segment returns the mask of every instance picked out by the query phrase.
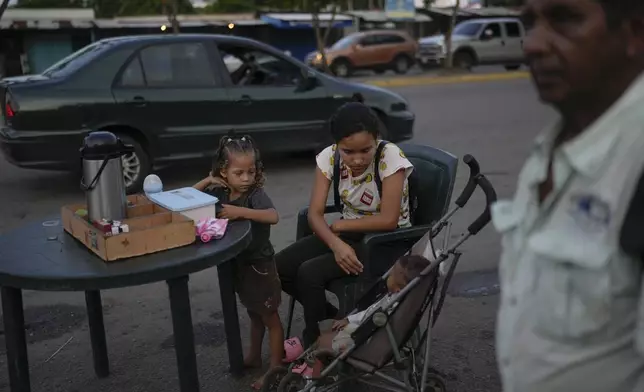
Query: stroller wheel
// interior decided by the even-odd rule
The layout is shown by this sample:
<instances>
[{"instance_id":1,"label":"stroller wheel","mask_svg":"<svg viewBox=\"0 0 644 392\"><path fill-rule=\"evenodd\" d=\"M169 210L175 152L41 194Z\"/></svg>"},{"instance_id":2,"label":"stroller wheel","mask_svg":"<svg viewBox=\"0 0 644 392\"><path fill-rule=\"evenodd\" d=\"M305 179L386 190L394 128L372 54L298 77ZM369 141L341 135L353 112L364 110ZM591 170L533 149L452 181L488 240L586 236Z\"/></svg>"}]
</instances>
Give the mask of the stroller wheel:
<instances>
[{"instance_id":1,"label":"stroller wheel","mask_svg":"<svg viewBox=\"0 0 644 392\"><path fill-rule=\"evenodd\" d=\"M290 372L283 377L277 389L277 392L297 392L305 388L307 382L302 375L295 373Z\"/></svg>"},{"instance_id":2,"label":"stroller wheel","mask_svg":"<svg viewBox=\"0 0 644 392\"><path fill-rule=\"evenodd\" d=\"M442 377L435 373L429 373L428 376L427 381L423 389L423 392L446 392L447 390L445 383Z\"/></svg>"},{"instance_id":3,"label":"stroller wheel","mask_svg":"<svg viewBox=\"0 0 644 392\"><path fill-rule=\"evenodd\" d=\"M278 391L278 388L282 380L288 373L288 369L284 367L276 367L269 371L264 377L264 381L260 392L274 392Z\"/></svg>"}]
</instances>

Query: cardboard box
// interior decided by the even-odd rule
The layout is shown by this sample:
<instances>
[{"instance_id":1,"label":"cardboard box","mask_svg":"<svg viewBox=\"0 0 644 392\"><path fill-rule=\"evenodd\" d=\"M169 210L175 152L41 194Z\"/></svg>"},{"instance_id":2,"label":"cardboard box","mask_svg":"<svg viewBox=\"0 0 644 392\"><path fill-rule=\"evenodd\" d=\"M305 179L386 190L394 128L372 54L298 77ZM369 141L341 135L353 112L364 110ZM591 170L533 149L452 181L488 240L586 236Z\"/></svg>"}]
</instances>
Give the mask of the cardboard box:
<instances>
[{"instance_id":1,"label":"cardboard box","mask_svg":"<svg viewBox=\"0 0 644 392\"><path fill-rule=\"evenodd\" d=\"M78 210L87 208L82 204L70 205L62 207L61 216L65 231L84 244L87 248L106 261L111 261L144 255L187 245L194 243L196 238L194 224L192 220L178 213L171 212L149 201L145 196L139 195L128 196L128 201L132 203L127 207L127 218L121 223L129 225L129 232L116 235L106 235L83 218L74 214Z\"/></svg>"}]
</instances>

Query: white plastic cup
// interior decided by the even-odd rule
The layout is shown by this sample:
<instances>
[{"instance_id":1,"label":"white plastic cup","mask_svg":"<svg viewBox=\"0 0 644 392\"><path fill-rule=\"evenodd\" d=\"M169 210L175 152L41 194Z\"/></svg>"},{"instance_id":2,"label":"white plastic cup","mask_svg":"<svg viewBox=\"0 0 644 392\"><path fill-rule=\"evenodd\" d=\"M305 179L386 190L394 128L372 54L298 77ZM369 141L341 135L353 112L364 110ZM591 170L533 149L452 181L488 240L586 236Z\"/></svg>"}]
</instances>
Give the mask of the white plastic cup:
<instances>
[{"instance_id":1,"label":"white plastic cup","mask_svg":"<svg viewBox=\"0 0 644 392\"><path fill-rule=\"evenodd\" d=\"M45 235L48 241L54 241L58 239L58 235L60 231L60 221L58 220L53 220L51 221L46 221L42 223L43 228L45 233Z\"/></svg>"}]
</instances>

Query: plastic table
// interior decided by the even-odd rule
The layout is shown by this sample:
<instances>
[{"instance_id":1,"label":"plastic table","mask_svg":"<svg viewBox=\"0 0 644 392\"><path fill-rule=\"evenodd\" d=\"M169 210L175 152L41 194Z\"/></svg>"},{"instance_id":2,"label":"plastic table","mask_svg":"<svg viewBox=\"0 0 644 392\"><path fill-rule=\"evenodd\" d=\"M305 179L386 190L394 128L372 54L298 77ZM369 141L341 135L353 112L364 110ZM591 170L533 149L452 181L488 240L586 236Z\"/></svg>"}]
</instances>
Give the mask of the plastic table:
<instances>
[{"instance_id":1,"label":"plastic table","mask_svg":"<svg viewBox=\"0 0 644 392\"><path fill-rule=\"evenodd\" d=\"M224 238L205 244L200 243L121 261L106 262L95 255L81 243L63 231L62 224L57 240L48 241L41 222L36 222L0 236L0 282L10 384L11 392L30 392L30 382L22 297L22 290L57 291L85 291L86 302L95 373L100 378L109 376L109 364L100 290L142 285L166 280L168 286L180 388L181 392L197 392L199 387L188 283L191 274L217 265L231 374L238 375L243 374L243 357L235 293L233 285L234 275L233 263L229 262L247 247L251 240L251 225L248 221L229 222Z\"/></svg>"}]
</instances>

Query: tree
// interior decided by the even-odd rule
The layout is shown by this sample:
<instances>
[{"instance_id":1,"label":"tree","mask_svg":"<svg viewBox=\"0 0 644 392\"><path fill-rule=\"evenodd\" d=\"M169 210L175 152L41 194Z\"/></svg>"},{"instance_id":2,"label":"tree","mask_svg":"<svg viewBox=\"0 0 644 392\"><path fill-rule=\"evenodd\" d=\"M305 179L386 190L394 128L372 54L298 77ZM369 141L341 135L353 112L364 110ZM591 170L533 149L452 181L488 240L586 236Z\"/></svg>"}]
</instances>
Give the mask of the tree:
<instances>
[{"instance_id":1,"label":"tree","mask_svg":"<svg viewBox=\"0 0 644 392\"><path fill-rule=\"evenodd\" d=\"M112 18L118 16L120 11L121 11L122 5L120 0L93 0L92 5L94 9L96 17L101 18Z\"/></svg>"},{"instance_id":2,"label":"tree","mask_svg":"<svg viewBox=\"0 0 644 392\"><path fill-rule=\"evenodd\" d=\"M1 19L9 4L9 0L2 0L2 2L0 4L0 19Z\"/></svg>"},{"instance_id":3,"label":"tree","mask_svg":"<svg viewBox=\"0 0 644 392\"><path fill-rule=\"evenodd\" d=\"M323 66L323 70L328 73L330 73L329 65L327 62L326 53L326 47L328 43L329 37L334 25L338 6L334 0L327 4L324 4L331 7L331 16L323 35L322 32L322 25L319 16L323 5L320 0L313 0L313 2L310 11L312 18L312 25L315 35L318 52L321 56L321 62Z\"/></svg>"},{"instance_id":4,"label":"tree","mask_svg":"<svg viewBox=\"0 0 644 392\"><path fill-rule=\"evenodd\" d=\"M460 7L460 0L456 0L456 3L453 9L452 14L450 20L450 24L448 32L445 36L446 54L446 58L445 67L450 70L453 66L453 62L452 39L453 32L456 22Z\"/></svg>"},{"instance_id":5,"label":"tree","mask_svg":"<svg viewBox=\"0 0 644 392\"><path fill-rule=\"evenodd\" d=\"M104 18L110 18L120 16L167 15L169 13L164 10L164 0L18 0L16 7L21 8L94 8L97 17ZM176 12L173 14L190 14L194 13L194 9L190 0L173 0L173 5L170 10L174 9L176 2Z\"/></svg>"},{"instance_id":6,"label":"tree","mask_svg":"<svg viewBox=\"0 0 644 392\"><path fill-rule=\"evenodd\" d=\"M436 0L423 0L423 3L424 9L428 9L432 6L435 1Z\"/></svg>"},{"instance_id":7,"label":"tree","mask_svg":"<svg viewBox=\"0 0 644 392\"><path fill-rule=\"evenodd\" d=\"M171 4L170 10L166 13L165 5L166 1L156 0L114 0L116 2L120 2L121 6L116 16L133 16L156 15L168 15L168 12L173 12L175 5ZM192 14L195 12L190 0L172 0L173 3L176 3L176 14ZM113 0L102 0L108 2Z\"/></svg>"},{"instance_id":8,"label":"tree","mask_svg":"<svg viewBox=\"0 0 644 392\"><path fill-rule=\"evenodd\" d=\"M169 7L166 0L162 0L163 9L163 13L168 16L168 20L172 27L174 35L179 33L179 23L177 18L178 12L178 5L177 0L170 0L171 3Z\"/></svg>"},{"instance_id":9,"label":"tree","mask_svg":"<svg viewBox=\"0 0 644 392\"><path fill-rule=\"evenodd\" d=\"M240 13L255 12L255 0L219 0L212 3L205 7L204 12L209 13Z\"/></svg>"},{"instance_id":10,"label":"tree","mask_svg":"<svg viewBox=\"0 0 644 392\"><path fill-rule=\"evenodd\" d=\"M280 10L295 11L302 11L307 8L307 0L218 0L213 6L217 6L217 3L226 2L232 2L236 1L243 2L249 2L251 5L253 11L257 10L266 11L276 11Z\"/></svg>"}]
</instances>

